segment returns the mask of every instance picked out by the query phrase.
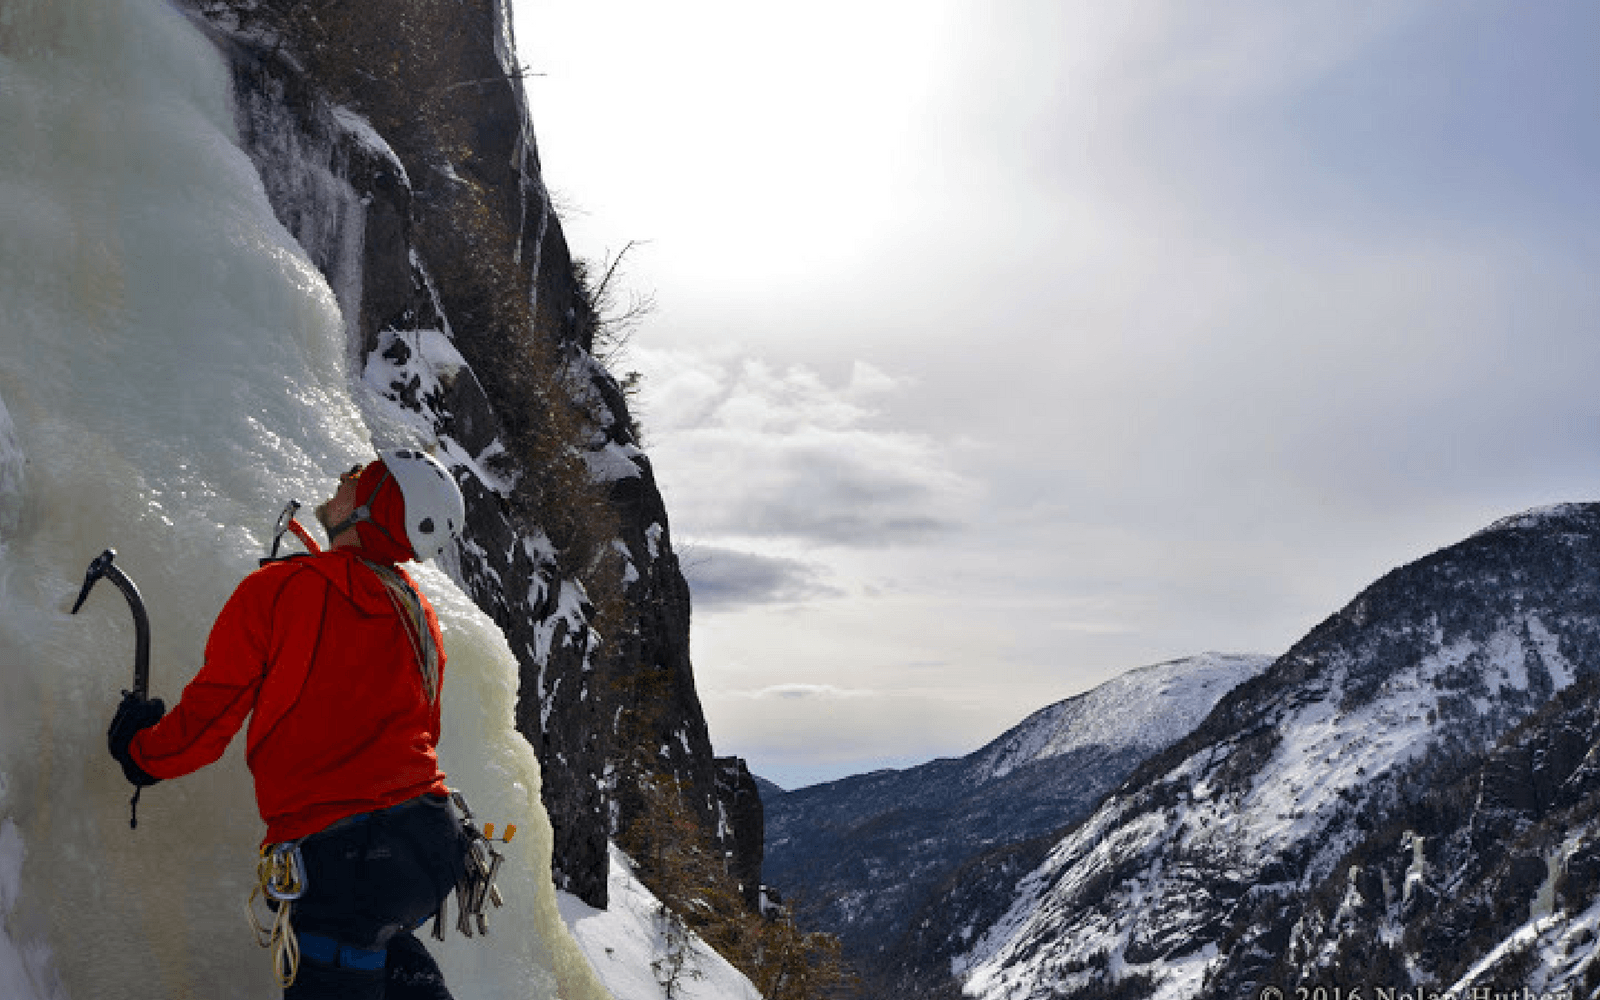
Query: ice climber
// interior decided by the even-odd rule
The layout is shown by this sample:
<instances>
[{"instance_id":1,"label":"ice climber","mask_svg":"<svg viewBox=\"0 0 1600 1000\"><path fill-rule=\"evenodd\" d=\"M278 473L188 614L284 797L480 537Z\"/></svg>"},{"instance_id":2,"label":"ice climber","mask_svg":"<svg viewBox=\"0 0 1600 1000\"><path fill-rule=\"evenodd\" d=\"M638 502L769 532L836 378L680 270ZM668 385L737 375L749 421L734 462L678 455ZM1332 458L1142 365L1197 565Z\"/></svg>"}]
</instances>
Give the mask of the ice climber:
<instances>
[{"instance_id":1,"label":"ice climber","mask_svg":"<svg viewBox=\"0 0 1600 1000\"><path fill-rule=\"evenodd\" d=\"M423 453L396 449L342 475L334 495L314 511L331 541L329 550L269 562L243 580L221 611L208 637L203 664L170 714L161 700L126 694L109 728L109 748L131 782L140 787L187 774L217 760L249 714L246 757L266 830L263 857L279 845L298 845L306 893L289 910L301 957L284 994L287 1000L334 998L450 998L437 965L412 932L436 912L464 872L466 843L437 759L444 650L434 609L397 563L437 556L464 525L463 495L443 465Z\"/></svg>"}]
</instances>

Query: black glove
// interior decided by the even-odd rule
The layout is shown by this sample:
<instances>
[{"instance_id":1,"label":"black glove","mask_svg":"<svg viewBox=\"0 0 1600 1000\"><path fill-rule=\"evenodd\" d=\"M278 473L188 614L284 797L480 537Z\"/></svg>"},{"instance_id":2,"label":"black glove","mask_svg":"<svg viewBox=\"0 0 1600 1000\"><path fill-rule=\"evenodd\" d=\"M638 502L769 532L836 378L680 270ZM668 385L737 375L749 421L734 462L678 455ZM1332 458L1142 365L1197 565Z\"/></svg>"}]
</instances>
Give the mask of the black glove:
<instances>
[{"instance_id":1,"label":"black glove","mask_svg":"<svg viewBox=\"0 0 1600 1000\"><path fill-rule=\"evenodd\" d=\"M120 764L127 779L137 787L151 786L161 780L149 775L132 760L128 747L136 733L157 723L165 716L166 707L160 698L151 699L132 692L124 692L123 698L108 729L108 746L111 756Z\"/></svg>"}]
</instances>

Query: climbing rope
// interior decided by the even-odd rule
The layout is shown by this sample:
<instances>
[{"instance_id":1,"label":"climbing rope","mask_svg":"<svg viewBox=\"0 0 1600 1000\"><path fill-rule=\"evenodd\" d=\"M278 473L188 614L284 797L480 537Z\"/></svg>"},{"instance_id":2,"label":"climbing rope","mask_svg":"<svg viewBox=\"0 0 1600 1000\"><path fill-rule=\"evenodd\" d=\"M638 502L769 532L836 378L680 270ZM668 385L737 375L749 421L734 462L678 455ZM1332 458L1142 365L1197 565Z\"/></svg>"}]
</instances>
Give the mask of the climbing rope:
<instances>
[{"instance_id":1,"label":"climbing rope","mask_svg":"<svg viewBox=\"0 0 1600 1000\"><path fill-rule=\"evenodd\" d=\"M287 990L296 979L300 960L300 946L291 922L293 902L303 896L307 887L303 859L297 842L263 845L257 869L258 880L246 904L247 916L259 946L271 952L274 976L280 988ZM265 926L258 917L255 904L257 899L264 897L268 900L268 906L276 912Z\"/></svg>"},{"instance_id":2,"label":"climbing rope","mask_svg":"<svg viewBox=\"0 0 1600 1000\"><path fill-rule=\"evenodd\" d=\"M425 695L430 704L438 700L440 671L439 652L433 641L420 598L396 568L362 560L384 584L386 593L400 620L414 653L421 675Z\"/></svg>"}]
</instances>

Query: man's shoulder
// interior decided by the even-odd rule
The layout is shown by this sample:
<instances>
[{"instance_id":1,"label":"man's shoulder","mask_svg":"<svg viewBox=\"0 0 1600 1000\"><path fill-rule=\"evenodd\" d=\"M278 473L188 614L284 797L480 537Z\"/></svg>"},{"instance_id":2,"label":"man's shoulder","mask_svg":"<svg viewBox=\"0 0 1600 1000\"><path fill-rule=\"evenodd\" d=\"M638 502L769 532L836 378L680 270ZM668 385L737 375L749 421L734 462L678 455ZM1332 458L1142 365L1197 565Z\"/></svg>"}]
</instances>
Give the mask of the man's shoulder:
<instances>
[{"instance_id":1,"label":"man's shoulder","mask_svg":"<svg viewBox=\"0 0 1600 1000\"><path fill-rule=\"evenodd\" d=\"M253 570L238 583L219 614L212 636L240 628L250 629L260 627L283 611L303 603L313 601L327 589L319 573L309 572L316 557L275 560Z\"/></svg>"},{"instance_id":2,"label":"man's shoulder","mask_svg":"<svg viewBox=\"0 0 1600 1000\"><path fill-rule=\"evenodd\" d=\"M316 553L304 552L291 554L274 558L261 560L258 567L246 576L246 581L257 579L280 579L285 578L310 567L315 561L326 557L329 553L323 552Z\"/></svg>"},{"instance_id":3,"label":"man's shoulder","mask_svg":"<svg viewBox=\"0 0 1600 1000\"><path fill-rule=\"evenodd\" d=\"M265 562L246 576L240 583L235 591L236 595L259 597L282 591L285 587L309 584L321 579L324 574L316 571L318 562L325 558L326 553L302 553Z\"/></svg>"}]
</instances>

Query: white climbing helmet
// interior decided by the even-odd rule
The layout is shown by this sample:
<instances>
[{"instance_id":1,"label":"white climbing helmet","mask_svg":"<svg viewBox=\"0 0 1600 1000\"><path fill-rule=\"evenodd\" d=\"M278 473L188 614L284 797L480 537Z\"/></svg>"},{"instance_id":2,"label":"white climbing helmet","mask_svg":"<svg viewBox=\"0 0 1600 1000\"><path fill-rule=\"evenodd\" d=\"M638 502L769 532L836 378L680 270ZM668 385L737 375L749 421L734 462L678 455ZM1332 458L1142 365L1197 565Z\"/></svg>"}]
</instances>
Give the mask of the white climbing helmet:
<instances>
[{"instance_id":1,"label":"white climbing helmet","mask_svg":"<svg viewBox=\"0 0 1600 1000\"><path fill-rule=\"evenodd\" d=\"M465 524L465 503L460 488L443 464L428 454L406 449L380 451L379 457L395 480L403 496L407 540L419 561L439 556L451 540L459 536Z\"/></svg>"}]
</instances>

